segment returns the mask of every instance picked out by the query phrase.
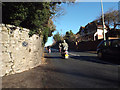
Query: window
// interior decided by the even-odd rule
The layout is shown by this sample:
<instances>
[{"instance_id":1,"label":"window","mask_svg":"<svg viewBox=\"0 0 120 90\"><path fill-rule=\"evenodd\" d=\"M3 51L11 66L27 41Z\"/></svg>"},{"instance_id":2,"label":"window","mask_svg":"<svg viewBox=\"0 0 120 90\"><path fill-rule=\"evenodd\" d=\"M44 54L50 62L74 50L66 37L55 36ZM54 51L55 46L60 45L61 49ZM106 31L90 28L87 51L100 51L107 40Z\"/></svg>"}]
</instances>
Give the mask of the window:
<instances>
[{"instance_id":1,"label":"window","mask_svg":"<svg viewBox=\"0 0 120 90\"><path fill-rule=\"evenodd\" d=\"M112 47L120 47L120 40L113 40L112 43Z\"/></svg>"}]
</instances>

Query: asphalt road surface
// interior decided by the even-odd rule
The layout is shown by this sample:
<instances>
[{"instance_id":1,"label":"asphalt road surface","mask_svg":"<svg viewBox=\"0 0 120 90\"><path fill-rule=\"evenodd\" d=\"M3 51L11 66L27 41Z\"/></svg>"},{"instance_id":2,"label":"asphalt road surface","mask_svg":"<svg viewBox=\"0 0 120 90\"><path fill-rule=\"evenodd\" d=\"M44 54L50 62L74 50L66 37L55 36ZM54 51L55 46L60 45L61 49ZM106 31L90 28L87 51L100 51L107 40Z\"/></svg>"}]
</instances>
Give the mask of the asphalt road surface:
<instances>
[{"instance_id":1,"label":"asphalt road surface","mask_svg":"<svg viewBox=\"0 0 120 90\"><path fill-rule=\"evenodd\" d=\"M83 52L70 52L70 58L68 59L62 59L60 53L58 52L54 52L46 55L48 56L44 57L47 58L47 62L50 64L46 66L46 71L48 71L47 78L45 82L46 82L46 86L50 88L56 88L60 87L65 88L117 88L119 86L118 81L118 69L119 65L118 65L114 63L114 64L110 62L104 61L100 61L102 60L97 59L96 54Z\"/></svg>"},{"instance_id":2,"label":"asphalt road surface","mask_svg":"<svg viewBox=\"0 0 120 90\"><path fill-rule=\"evenodd\" d=\"M70 52L69 55L70 55L69 59L62 59L60 53L58 52L54 52L50 53L46 53L45 55L46 61L47 64L40 66L28 71L18 74L7 76L3 77L3 88L16 88L14 87L23 88L117 88L119 87L118 74L118 69L119 65L117 64L106 61L102 61L98 59L97 60L96 54L92 53L82 52Z\"/></svg>"}]
</instances>

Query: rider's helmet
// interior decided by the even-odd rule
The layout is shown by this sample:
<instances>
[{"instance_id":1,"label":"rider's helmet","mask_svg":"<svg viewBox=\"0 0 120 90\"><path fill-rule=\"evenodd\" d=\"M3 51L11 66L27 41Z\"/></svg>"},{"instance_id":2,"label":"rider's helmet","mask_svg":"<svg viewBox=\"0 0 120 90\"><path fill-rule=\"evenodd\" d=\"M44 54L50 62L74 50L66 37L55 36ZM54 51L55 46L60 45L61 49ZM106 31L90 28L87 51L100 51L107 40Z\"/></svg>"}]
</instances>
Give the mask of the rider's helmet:
<instances>
[{"instance_id":1,"label":"rider's helmet","mask_svg":"<svg viewBox=\"0 0 120 90\"><path fill-rule=\"evenodd\" d=\"M67 41L63 40L64 43L67 43L65 42Z\"/></svg>"}]
</instances>

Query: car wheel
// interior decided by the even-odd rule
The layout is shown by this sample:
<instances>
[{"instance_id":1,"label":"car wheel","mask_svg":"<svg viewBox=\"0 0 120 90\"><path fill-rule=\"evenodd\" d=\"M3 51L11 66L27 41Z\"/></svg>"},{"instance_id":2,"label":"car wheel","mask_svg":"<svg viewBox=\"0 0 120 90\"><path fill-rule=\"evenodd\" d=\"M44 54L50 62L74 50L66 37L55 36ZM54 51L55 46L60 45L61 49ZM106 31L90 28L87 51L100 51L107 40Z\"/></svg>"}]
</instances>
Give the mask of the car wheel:
<instances>
[{"instance_id":1,"label":"car wheel","mask_svg":"<svg viewBox=\"0 0 120 90\"><path fill-rule=\"evenodd\" d=\"M98 58L101 59L103 58L103 55L101 51L99 51L98 54Z\"/></svg>"}]
</instances>

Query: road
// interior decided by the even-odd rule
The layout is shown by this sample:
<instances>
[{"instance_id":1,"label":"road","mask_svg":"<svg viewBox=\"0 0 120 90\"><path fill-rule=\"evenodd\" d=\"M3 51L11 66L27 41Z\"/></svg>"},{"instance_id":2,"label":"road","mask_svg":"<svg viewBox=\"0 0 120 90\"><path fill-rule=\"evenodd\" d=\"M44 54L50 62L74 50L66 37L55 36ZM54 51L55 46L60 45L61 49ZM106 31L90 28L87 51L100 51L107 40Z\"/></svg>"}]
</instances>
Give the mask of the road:
<instances>
[{"instance_id":1,"label":"road","mask_svg":"<svg viewBox=\"0 0 120 90\"><path fill-rule=\"evenodd\" d=\"M26 88L118 88L118 69L119 65L111 63L112 62L102 61L97 59L96 54L92 53L84 52L71 52L69 53L70 57L69 59L62 59L60 53L58 52L52 52L51 54L47 53L45 54L46 62L47 64L40 66L28 71L18 74L7 76L3 77L3 83L2 81L3 87L4 88Z\"/></svg>"},{"instance_id":2,"label":"road","mask_svg":"<svg viewBox=\"0 0 120 90\"><path fill-rule=\"evenodd\" d=\"M70 58L68 59L62 59L60 53L58 52L54 52L50 54L47 54L46 58L45 56L47 63L49 63L45 69L49 72L47 74L46 85L44 85L50 88L56 88L60 87L65 88L117 88L118 86L118 69L119 65L110 63L111 62L104 61L100 61L102 60L97 59L96 54L83 52L70 52Z\"/></svg>"}]
</instances>

